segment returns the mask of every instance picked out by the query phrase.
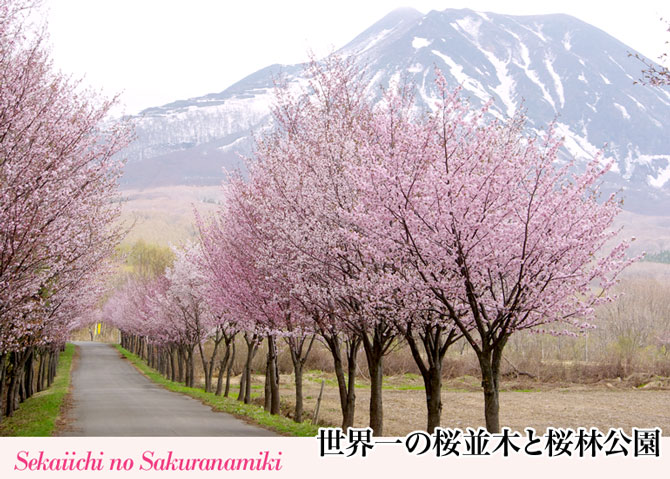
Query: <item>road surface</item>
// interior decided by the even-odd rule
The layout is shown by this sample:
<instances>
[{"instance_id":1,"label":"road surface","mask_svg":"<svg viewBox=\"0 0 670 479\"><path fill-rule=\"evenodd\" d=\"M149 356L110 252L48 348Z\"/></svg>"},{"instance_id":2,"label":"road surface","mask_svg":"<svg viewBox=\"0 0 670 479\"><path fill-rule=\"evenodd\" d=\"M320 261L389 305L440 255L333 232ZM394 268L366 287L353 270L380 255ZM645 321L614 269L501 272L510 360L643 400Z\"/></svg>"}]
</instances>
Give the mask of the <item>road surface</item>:
<instances>
[{"instance_id":1,"label":"road surface","mask_svg":"<svg viewBox=\"0 0 670 479\"><path fill-rule=\"evenodd\" d=\"M131 363L121 357L119 352L109 344L90 342L75 342L79 349L79 358L72 376L72 406L68 413L68 425L62 431L62 436L278 436L274 432L248 424L230 415L214 411L197 400L184 395L166 390L139 373Z\"/></svg>"}]
</instances>

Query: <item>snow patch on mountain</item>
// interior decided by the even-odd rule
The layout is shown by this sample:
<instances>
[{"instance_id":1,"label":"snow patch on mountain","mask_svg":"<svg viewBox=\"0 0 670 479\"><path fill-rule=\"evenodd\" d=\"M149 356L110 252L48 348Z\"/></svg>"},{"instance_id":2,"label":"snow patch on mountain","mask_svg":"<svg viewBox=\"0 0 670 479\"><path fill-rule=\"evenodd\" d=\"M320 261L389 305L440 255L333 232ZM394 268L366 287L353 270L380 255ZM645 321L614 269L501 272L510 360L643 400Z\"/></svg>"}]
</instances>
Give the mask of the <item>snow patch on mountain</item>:
<instances>
[{"instance_id":1,"label":"snow patch on mountain","mask_svg":"<svg viewBox=\"0 0 670 479\"><path fill-rule=\"evenodd\" d=\"M384 29L377 34L377 35L373 37L366 43L364 47L357 52L359 55L364 53L372 49L376 45L384 40L393 30L391 29Z\"/></svg>"},{"instance_id":2,"label":"snow patch on mountain","mask_svg":"<svg viewBox=\"0 0 670 479\"><path fill-rule=\"evenodd\" d=\"M638 108L639 109L643 111L646 111L646 107L635 98L633 96L629 95L626 96L631 99L634 102Z\"/></svg>"},{"instance_id":3,"label":"snow patch on mountain","mask_svg":"<svg viewBox=\"0 0 670 479\"><path fill-rule=\"evenodd\" d=\"M456 20L455 24L463 31L475 39L477 39L479 36L480 27L482 23L481 19L476 19L469 16L461 19Z\"/></svg>"},{"instance_id":4,"label":"snow patch on mountain","mask_svg":"<svg viewBox=\"0 0 670 479\"><path fill-rule=\"evenodd\" d=\"M510 32L519 42L519 53L523 62L524 63L515 62L516 65L523 69L526 75L533 83L539 87L545 100L551 105L554 111L557 111L555 103L544 84L541 81L536 71L530 68L531 61L528 47L526 45L516 34Z\"/></svg>"},{"instance_id":5,"label":"snow patch on mountain","mask_svg":"<svg viewBox=\"0 0 670 479\"><path fill-rule=\"evenodd\" d=\"M661 188L669 182L670 178L670 155L642 155L638 157L638 162L649 163L653 161L665 161L665 166L661 169L659 169L656 176L648 175L647 179L650 185L657 188Z\"/></svg>"},{"instance_id":6,"label":"snow patch on mountain","mask_svg":"<svg viewBox=\"0 0 670 479\"><path fill-rule=\"evenodd\" d=\"M615 102L613 105L615 107L621 112L622 117L628 120L631 118L627 110L624 106L620 104Z\"/></svg>"},{"instance_id":7,"label":"snow patch on mountain","mask_svg":"<svg viewBox=\"0 0 670 479\"><path fill-rule=\"evenodd\" d=\"M455 62L452 58L445 54L436 50L432 50L432 53L442 59L449 68L450 73L463 88L473 93L484 102L489 100L490 96L486 91L481 83L463 72L463 67Z\"/></svg>"},{"instance_id":8,"label":"snow patch on mountain","mask_svg":"<svg viewBox=\"0 0 670 479\"><path fill-rule=\"evenodd\" d=\"M554 59L548 56L545 56L544 63L547 70L554 82L555 89L559 99L561 108L565 108L565 101L564 90L562 82L560 77L555 70L553 66Z\"/></svg>"},{"instance_id":9,"label":"snow patch on mountain","mask_svg":"<svg viewBox=\"0 0 670 479\"><path fill-rule=\"evenodd\" d=\"M419 37L414 37L412 41L412 47L416 49L424 48L425 47L429 46L432 42L425 38Z\"/></svg>"},{"instance_id":10,"label":"snow patch on mountain","mask_svg":"<svg viewBox=\"0 0 670 479\"><path fill-rule=\"evenodd\" d=\"M498 96L505 106L506 111L505 112L509 117L513 116L516 110L516 104L514 100L514 91L516 83L513 77L509 74L508 69L509 59L505 61L499 59L491 52L483 50L482 51L490 63L494 66L499 83L493 90Z\"/></svg>"},{"instance_id":11,"label":"snow patch on mountain","mask_svg":"<svg viewBox=\"0 0 670 479\"><path fill-rule=\"evenodd\" d=\"M572 36L570 32L566 32L564 35L562 43L566 51L570 51L572 47L571 40Z\"/></svg>"},{"instance_id":12,"label":"snow patch on mountain","mask_svg":"<svg viewBox=\"0 0 670 479\"><path fill-rule=\"evenodd\" d=\"M587 137L574 132L569 125L561 122L555 122L555 128L559 136L563 138L564 146L573 157L579 160L583 160L588 161L600 155L601 151L587 139ZM620 173L619 167L614 158L601 155L600 160L601 165L604 166L613 161L611 172Z\"/></svg>"}]
</instances>

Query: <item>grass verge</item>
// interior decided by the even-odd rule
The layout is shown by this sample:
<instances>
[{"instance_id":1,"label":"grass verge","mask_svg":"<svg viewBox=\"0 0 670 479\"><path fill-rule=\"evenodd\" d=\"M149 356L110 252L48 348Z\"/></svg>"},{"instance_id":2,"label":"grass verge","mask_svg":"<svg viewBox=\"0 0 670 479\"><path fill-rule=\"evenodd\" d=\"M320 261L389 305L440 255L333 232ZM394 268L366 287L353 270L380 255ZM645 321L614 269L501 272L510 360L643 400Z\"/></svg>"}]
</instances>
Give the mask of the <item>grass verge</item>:
<instances>
[{"instance_id":1,"label":"grass verge","mask_svg":"<svg viewBox=\"0 0 670 479\"><path fill-rule=\"evenodd\" d=\"M61 410L64 400L68 392L70 383L71 369L75 348L73 344L67 343L64 353L61 353L55 378L50 388L35 394L21 404L12 417L4 418L0 424L0 436L20 436L41 437L53 435Z\"/></svg>"},{"instance_id":2,"label":"grass verge","mask_svg":"<svg viewBox=\"0 0 670 479\"><path fill-rule=\"evenodd\" d=\"M243 419L247 419L257 424L287 436L310 437L316 436L318 432L318 427L308 422L297 423L290 419L283 416L269 414L261 407L255 405L242 403L230 397L217 396L213 393L208 393L201 389L187 387L182 384L167 379L150 367L141 359L120 346L116 346L120 353L127 359L143 374L156 383L171 391L182 393L197 399L216 410L232 414Z\"/></svg>"}]
</instances>

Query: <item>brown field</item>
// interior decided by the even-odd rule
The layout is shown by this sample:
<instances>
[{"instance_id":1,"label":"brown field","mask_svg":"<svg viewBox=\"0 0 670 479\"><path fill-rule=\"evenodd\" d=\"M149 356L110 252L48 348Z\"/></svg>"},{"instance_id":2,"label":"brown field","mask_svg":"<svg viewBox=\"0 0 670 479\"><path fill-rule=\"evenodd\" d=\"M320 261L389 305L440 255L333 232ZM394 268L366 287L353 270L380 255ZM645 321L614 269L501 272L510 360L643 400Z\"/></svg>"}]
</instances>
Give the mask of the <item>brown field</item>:
<instances>
[{"instance_id":1,"label":"brown field","mask_svg":"<svg viewBox=\"0 0 670 479\"><path fill-rule=\"evenodd\" d=\"M140 239L165 246L171 244L178 244L183 241L195 238L197 234L195 226L194 208L203 216L207 216L217 208L217 202L222 198L222 190L220 186L199 187L191 186L171 186L166 187L137 190L127 189L120 192L122 199L122 207L121 220L124 225L132 226L129 233L125 238L125 242L132 243Z\"/></svg>"},{"instance_id":2,"label":"brown field","mask_svg":"<svg viewBox=\"0 0 670 479\"><path fill-rule=\"evenodd\" d=\"M540 383L533 381L504 381L500 402L501 425L522 432L528 427L534 428L537 433L543 434L547 427L575 428L582 427L597 427L601 432L613 428L622 428L629 434L632 427L647 428L660 427L666 436L670 434L670 378L648 382L639 389L624 381L603 381L594 385ZM391 389L421 386L421 379L402 376L386 378L387 388L383 391L384 411L384 436L403 436L414 430L425 429L425 394L423 390ZM441 425L448 428L485 427L483 395L478 388L478 380L471 375L447 381L442 393L443 409ZM338 395L334 385L325 385L318 422L338 427L341 421ZM362 386L356 390L356 427L366 427L368 423L369 388ZM320 388L320 379L315 375L305 383L305 413L312 418ZM290 375L282 378L282 412L290 413L295 398ZM261 384L262 376L256 379Z\"/></svg>"}]
</instances>

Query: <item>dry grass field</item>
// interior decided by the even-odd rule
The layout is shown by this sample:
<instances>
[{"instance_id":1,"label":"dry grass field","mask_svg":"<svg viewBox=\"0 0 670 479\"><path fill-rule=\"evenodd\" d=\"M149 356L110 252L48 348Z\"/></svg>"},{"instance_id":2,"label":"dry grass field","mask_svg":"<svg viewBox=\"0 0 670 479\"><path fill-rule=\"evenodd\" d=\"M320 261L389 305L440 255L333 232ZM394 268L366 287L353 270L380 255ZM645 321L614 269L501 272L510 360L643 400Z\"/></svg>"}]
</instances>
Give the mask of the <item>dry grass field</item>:
<instances>
[{"instance_id":1,"label":"dry grass field","mask_svg":"<svg viewBox=\"0 0 670 479\"><path fill-rule=\"evenodd\" d=\"M602 381L596 384L542 383L534 381L507 380L503 382L500 403L501 425L522 432L529 426L537 432L543 434L547 427L575 428L582 427L597 427L601 432L613 428L622 428L629 434L632 427L648 428L660 427L666 435L670 434L670 378L651 381L640 387L634 387L630 381ZM390 436L403 436L414 430L425 429L425 395L420 377L404 375L387 378L383 394L384 408L384 434ZM477 377L466 376L446 381L442 392L443 408L441 426L450 428L485 427L483 395ZM338 396L333 377L322 373L313 373L305 384L305 411L310 415L314 413L322 376L326 381L318 422L338 427L341 420ZM366 427L368 423L368 410L369 390L364 381L356 391L356 408L355 423L357 427ZM289 414L293 406L294 396L291 376L281 377L283 412ZM257 384L262 386L262 377L256 377Z\"/></svg>"},{"instance_id":2,"label":"dry grass field","mask_svg":"<svg viewBox=\"0 0 670 479\"><path fill-rule=\"evenodd\" d=\"M222 195L221 187L217 186L203 187L181 186L172 186L139 190L121 190L122 204L121 220L124 225L131 226L130 231L123 242L130 243L142 239L146 242L162 245L177 244L185 240L195 238L197 234L195 226L194 207L201 215L206 216L215 211Z\"/></svg>"}]
</instances>

